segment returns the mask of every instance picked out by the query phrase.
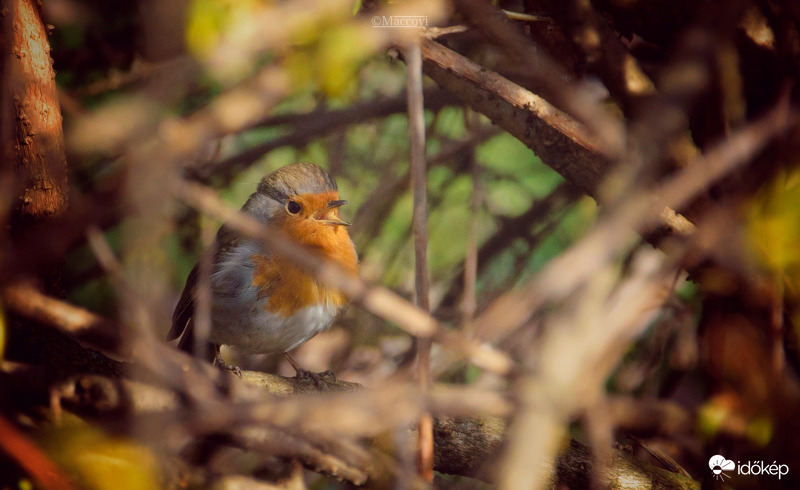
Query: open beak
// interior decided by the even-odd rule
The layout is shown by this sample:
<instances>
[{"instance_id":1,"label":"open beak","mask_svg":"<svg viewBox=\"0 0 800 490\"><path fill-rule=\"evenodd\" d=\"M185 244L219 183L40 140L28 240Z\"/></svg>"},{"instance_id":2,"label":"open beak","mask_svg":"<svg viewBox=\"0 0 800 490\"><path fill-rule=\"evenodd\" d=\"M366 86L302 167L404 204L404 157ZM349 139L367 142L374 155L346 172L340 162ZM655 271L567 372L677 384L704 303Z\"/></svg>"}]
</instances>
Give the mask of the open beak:
<instances>
[{"instance_id":1,"label":"open beak","mask_svg":"<svg viewBox=\"0 0 800 490\"><path fill-rule=\"evenodd\" d=\"M350 226L350 224L341 219L332 212L349 202L345 200L337 200L335 201L330 201L326 207L312 215L312 219L313 219L320 223L336 226Z\"/></svg>"}]
</instances>

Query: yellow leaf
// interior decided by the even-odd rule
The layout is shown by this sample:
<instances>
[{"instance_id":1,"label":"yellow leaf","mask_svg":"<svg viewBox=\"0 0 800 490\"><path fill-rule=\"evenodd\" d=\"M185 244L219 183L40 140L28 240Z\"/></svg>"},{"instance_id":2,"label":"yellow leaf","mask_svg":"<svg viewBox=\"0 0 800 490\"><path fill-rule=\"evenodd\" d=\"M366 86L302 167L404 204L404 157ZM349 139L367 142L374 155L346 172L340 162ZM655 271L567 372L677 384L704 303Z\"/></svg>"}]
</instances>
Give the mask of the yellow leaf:
<instances>
[{"instance_id":1,"label":"yellow leaf","mask_svg":"<svg viewBox=\"0 0 800 490\"><path fill-rule=\"evenodd\" d=\"M129 439L121 437L110 437L98 430L88 426L80 426L59 432L47 442L52 453L61 466L78 475L88 488L99 490L139 490L159 488L159 467L156 458L148 448Z\"/></svg>"},{"instance_id":2,"label":"yellow leaf","mask_svg":"<svg viewBox=\"0 0 800 490\"><path fill-rule=\"evenodd\" d=\"M222 35L236 23L239 19L246 18L259 2L255 0L194 0L188 10L188 19L185 34L188 48L196 57L205 58L218 43Z\"/></svg>"},{"instance_id":3,"label":"yellow leaf","mask_svg":"<svg viewBox=\"0 0 800 490\"><path fill-rule=\"evenodd\" d=\"M754 418L750 421L747 427L746 434L748 439L755 444L761 447L766 446L772 439L774 432L774 425L770 418L764 416Z\"/></svg>"},{"instance_id":4,"label":"yellow leaf","mask_svg":"<svg viewBox=\"0 0 800 490\"><path fill-rule=\"evenodd\" d=\"M752 253L760 265L775 274L791 287L797 285L800 280L800 172L795 170L788 174L781 175L768 186L756 195L749 209L747 220L748 239Z\"/></svg>"},{"instance_id":5,"label":"yellow leaf","mask_svg":"<svg viewBox=\"0 0 800 490\"><path fill-rule=\"evenodd\" d=\"M338 97L350 92L355 88L357 72L363 62L374 53L379 46L381 41L377 35L376 30L370 26L365 24L351 23L330 28L324 32L319 41L320 48L317 53L317 65L320 77L319 82L321 87L326 94L333 97Z\"/></svg>"}]
</instances>

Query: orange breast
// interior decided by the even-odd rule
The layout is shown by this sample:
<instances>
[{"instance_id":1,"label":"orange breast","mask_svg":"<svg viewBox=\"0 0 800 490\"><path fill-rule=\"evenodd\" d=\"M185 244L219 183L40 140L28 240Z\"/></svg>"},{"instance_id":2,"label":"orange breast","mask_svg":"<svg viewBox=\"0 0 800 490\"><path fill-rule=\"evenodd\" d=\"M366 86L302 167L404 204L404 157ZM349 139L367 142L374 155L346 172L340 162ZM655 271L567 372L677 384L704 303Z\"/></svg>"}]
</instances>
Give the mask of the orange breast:
<instances>
[{"instance_id":1,"label":"orange breast","mask_svg":"<svg viewBox=\"0 0 800 490\"><path fill-rule=\"evenodd\" d=\"M254 264L253 285L257 287L259 298L267 298L265 310L285 316L290 316L302 308L313 305L327 303L340 307L346 303L347 299L340 291L320 284L289 260L281 257L269 257L255 253L251 258ZM329 259L337 262L352 274L356 275L358 269L356 252L345 230L341 227L329 227L336 239L332 240L325 240L325 246L314 247Z\"/></svg>"}]
</instances>

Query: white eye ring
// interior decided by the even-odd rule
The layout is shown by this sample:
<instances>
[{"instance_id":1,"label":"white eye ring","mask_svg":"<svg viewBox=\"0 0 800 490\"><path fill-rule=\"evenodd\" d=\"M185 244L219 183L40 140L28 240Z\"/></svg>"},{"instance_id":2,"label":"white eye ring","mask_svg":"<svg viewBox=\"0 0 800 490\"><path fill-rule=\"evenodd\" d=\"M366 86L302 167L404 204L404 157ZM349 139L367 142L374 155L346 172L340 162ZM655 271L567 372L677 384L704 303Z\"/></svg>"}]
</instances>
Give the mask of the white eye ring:
<instances>
[{"instance_id":1,"label":"white eye ring","mask_svg":"<svg viewBox=\"0 0 800 490\"><path fill-rule=\"evenodd\" d=\"M286 206L286 210L289 214L293 215L297 215L302 210L302 206L298 203L295 201L291 200L287 202Z\"/></svg>"}]
</instances>

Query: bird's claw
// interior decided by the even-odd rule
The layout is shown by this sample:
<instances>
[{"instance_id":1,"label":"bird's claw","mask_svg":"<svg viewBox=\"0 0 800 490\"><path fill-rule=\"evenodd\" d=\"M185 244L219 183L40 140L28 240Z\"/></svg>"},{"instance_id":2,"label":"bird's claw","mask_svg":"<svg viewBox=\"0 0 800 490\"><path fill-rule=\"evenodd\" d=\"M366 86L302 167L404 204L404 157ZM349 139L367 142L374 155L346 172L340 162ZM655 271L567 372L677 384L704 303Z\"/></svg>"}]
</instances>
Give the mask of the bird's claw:
<instances>
[{"instance_id":1,"label":"bird's claw","mask_svg":"<svg viewBox=\"0 0 800 490\"><path fill-rule=\"evenodd\" d=\"M231 373L241 379L242 377L242 371L239 367L235 365L228 364L220 357L222 356L216 355L214 361L214 365L220 369Z\"/></svg>"},{"instance_id":2,"label":"bird's claw","mask_svg":"<svg viewBox=\"0 0 800 490\"><path fill-rule=\"evenodd\" d=\"M295 378L300 381L311 380L317 388L321 389L327 387L325 386L336 382L336 378L334 374L330 369L323 372L316 373L302 369L296 369L296 374Z\"/></svg>"}]
</instances>

